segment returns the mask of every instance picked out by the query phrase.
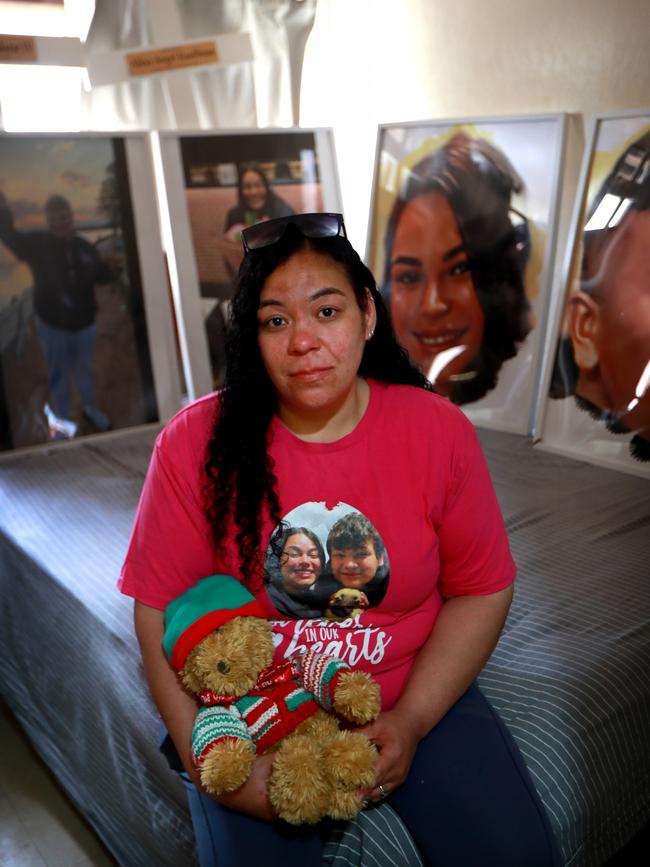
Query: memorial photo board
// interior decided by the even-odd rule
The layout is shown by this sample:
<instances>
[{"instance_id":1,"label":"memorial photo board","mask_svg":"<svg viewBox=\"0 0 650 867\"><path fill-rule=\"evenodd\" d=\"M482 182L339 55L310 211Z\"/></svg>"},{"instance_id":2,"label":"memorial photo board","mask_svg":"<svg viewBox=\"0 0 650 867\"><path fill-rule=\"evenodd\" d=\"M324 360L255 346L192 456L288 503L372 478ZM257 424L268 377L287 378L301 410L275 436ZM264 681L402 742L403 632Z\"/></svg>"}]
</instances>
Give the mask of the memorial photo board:
<instances>
[{"instance_id":1,"label":"memorial photo board","mask_svg":"<svg viewBox=\"0 0 650 867\"><path fill-rule=\"evenodd\" d=\"M0 142L0 453L163 421L180 407L180 379L170 296L156 214L153 171L147 135L54 135L2 134Z\"/></svg>"},{"instance_id":2,"label":"memorial photo board","mask_svg":"<svg viewBox=\"0 0 650 867\"><path fill-rule=\"evenodd\" d=\"M218 387L223 380L224 344L231 300L242 255L241 229L258 221L291 214L341 210L341 206L332 135L329 129L280 130L179 133L160 133L159 142L168 213L163 216L163 228L172 275L177 317L182 333L181 343L187 389L192 398Z\"/></svg>"},{"instance_id":3,"label":"memorial photo board","mask_svg":"<svg viewBox=\"0 0 650 867\"><path fill-rule=\"evenodd\" d=\"M525 434L531 430L538 369L555 252L558 202L565 134L565 115L540 115L524 117L442 120L383 125L379 128L366 259L378 282L400 342L439 392L459 405L476 425Z\"/></svg>"},{"instance_id":4,"label":"memorial photo board","mask_svg":"<svg viewBox=\"0 0 650 867\"><path fill-rule=\"evenodd\" d=\"M583 165L562 284L558 289L543 387L546 399L541 428L541 447L599 464L650 477L650 110L595 117Z\"/></svg>"}]
</instances>

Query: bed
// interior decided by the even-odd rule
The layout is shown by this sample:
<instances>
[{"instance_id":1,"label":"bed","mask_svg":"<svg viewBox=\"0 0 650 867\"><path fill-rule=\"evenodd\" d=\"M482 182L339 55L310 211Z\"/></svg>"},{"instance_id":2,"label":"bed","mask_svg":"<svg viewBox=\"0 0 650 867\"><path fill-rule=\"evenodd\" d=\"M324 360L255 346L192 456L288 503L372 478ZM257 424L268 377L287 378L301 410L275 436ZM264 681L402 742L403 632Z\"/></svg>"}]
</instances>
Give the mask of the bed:
<instances>
[{"instance_id":1,"label":"bed","mask_svg":"<svg viewBox=\"0 0 650 867\"><path fill-rule=\"evenodd\" d=\"M602 865L649 821L650 806L650 484L642 479L539 451L523 437L490 431L479 431L520 570L515 600L501 641L480 678L481 685L510 728L518 742L560 841L566 866ZM132 627L132 603L114 589L156 430L151 426L42 453L14 455L0 463L0 674L0 692L47 764L120 864L128 867L194 864L193 838L182 786L157 752L158 718L147 692Z\"/></svg>"}]
</instances>

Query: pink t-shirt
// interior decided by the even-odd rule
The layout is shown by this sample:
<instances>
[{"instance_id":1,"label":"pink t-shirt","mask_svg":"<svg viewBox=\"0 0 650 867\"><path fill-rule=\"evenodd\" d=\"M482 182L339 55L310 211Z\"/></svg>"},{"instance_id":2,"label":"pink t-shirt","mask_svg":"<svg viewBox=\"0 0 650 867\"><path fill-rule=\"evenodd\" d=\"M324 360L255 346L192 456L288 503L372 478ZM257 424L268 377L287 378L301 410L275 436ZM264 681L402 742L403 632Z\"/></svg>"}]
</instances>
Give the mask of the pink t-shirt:
<instances>
[{"instance_id":1,"label":"pink t-shirt","mask_svg":"<svg viewBox=\"0 0 650 867\"><path fill-rule=\"evenodd\" d=\"M515 572L500 511L474 429L460 410L438 395L414 387L386 385L370 380L370 403L361 421L350 434L333 443L309 443L298 439L275 418L270 453L274 461L284 525L309 529L312 551L302 557L302 585L297 591L291 583L292 560L301 561L300 544L277 556L277 570L267 569L268 590L256 593L273 623L277 660L310 648L340 656L353 666L369 671L381 684L383 709L391 707L399 696L415 656L427 638L445 596L490 594L511 584ZM241 579L235 545L219 556L212 546L201 494L206 447L218 407L218 397L210 394L179 412L157 438L118 587L144 604L161 609L204 576L223 572ZM368 560L375 572L364 576L352 549L360 545L339 532L350 518L374 529ZM336 608L337 598L354 590L350 608ZM262 536L265 546L276 528L266 518ZM347 557L348 567L336 566ZM304 535L295 542L309 543Z\"/></svg>"}]
</instances>

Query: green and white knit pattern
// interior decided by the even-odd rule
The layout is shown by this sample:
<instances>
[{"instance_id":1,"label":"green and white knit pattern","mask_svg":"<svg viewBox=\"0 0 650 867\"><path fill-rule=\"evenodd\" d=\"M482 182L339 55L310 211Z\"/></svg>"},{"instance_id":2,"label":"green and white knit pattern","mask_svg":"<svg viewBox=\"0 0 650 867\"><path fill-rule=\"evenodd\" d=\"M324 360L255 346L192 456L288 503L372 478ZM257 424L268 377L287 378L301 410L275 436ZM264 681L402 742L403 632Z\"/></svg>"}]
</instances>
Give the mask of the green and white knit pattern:
<instances>
[{"instance_id":1,"label":"green and white knit pattern","mask_svg":"<svg viewBox=\"0 0 650 867\"><path fill-rule=\"evenodd\" d=\"M312 696L299 686L294 691L285 697L287 707L291 712L296 711L298 707L307 702L312 700Z\"/></svg>"},{"instance_id":2,"label":"green and white knit pattern","mask_svg":"<svg viewBox=\"0 0 650 867\"><path fill-rule=\"evenodd\" d=\"M342 660L332 657L318 654L313 651L308 651L304 655L295 657L295 662L299 665L304 689L313 694L318 704L326 710L331 711L333 707L333 689L336 685L335 677L341 670L349 670L349 666Z\"/></svg>"},{"instance_id":3,"label":"green and white knit pattern","mask_svg":"<svg viewBox=\"0 0 650 867\"><path fill-rule=\"evenodd\" d=\"M265 739L274 727L282 725L285 719L276 701L270 696L253 696L247 695L237 700L237 707L252 739L257 744ZM312 701L312 697L299 686L297 685L291 693L281 696L290 715L294 715L300 706Z\"/></svg>"},{"instance_id":4,"label":"green and white knit pattern","mask_svg":"<svg viewBox=\"0 0 650 867\"><path fill-rule=\"evenodd\" d=\"M200 764L207 749L220 739L233 738L248 741L252 750L255 751L255 747L249 736L246 726L237 710L234 706L227 707L219 706L202 708L197 715L192 732L192 744L193 756L196 763Z\"/></svg>"},{"instance_id":5,"label":"green and white knit pattern","mask_svg":"<svg viewBox=\"0 0 650 867\"><path fill-rule=\"evenodd\" d=\"M279 718L277 705L269 701L268 697L250 696L246 695L237 700L237 707L240 712L251 737L255 743L263 739L278 722Z\"/></svg>"}]
</instances>

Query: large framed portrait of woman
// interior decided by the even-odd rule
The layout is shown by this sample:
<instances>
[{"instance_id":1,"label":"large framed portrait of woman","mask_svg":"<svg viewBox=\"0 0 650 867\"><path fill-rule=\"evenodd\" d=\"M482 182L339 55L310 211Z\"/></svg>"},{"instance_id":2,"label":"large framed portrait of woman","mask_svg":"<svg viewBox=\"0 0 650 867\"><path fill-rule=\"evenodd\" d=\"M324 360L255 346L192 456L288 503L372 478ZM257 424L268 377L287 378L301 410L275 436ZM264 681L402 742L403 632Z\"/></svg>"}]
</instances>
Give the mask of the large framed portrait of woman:
<instances>
[{"instance_id":1,"label":"large framed portrait of woman","mask_svg":"<svg viewBox=\"0 0 650 867\"><path fill-rule=\"evenodd\" d=\"M147 134L20 134L0 134L0 421L0 454L167 420L181 405L180 371L169 288L156 212L155 184L150 144Z\"/></svg>"},{"instance_id":2,"label":"large framed portrait of woman","mask_svg":"<svg viewBox=\"0 0 650 867\"><path fill-rule=\"evenodd\" d=\"M532 430L538 368L555 254L559 195L566 125L564 114L519 117L427 121L379 126L366 258L388 307L397 338L437 391L459 405L476 425L525 434Z\"/></svg>"},{"instance_id":3,"label":"large framed portrait of woman","mask_svg":"<svg viewBox=\"0 0 650 867\"><path fill-rule=\"evenodd\" d=\"M187 390L191 398L207 393L222 384L224 369L224 348L230 305L243 252L241 237L242 229L256 222L292 214L342 210L332 133L330 129L281 129L283 130L162 133L153 140L159 143L160 164L167 197L163 205L163 234L169 260L177 320L180 324L183 365Z\"/></svg>"},{"instance_id":4,"label":"large framed portrait of woman","mask_svg":"<svg viewBox=\"0 0 650 867\"><path fill-rule=\"evenodd\" d=\"M650 477L650 110L597 116L593 122L574 209L570 246L566 254L562 284L556 300L542 385L546 399L542 421L540 446L599 464Z\"/></svg>"}]
</instances>

